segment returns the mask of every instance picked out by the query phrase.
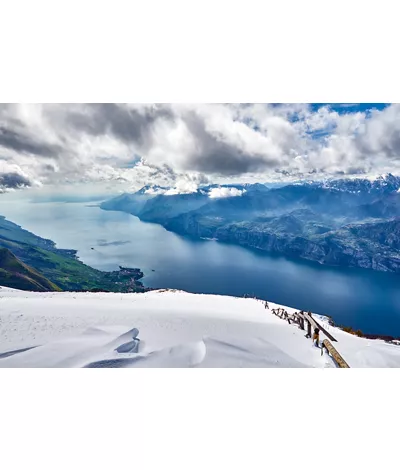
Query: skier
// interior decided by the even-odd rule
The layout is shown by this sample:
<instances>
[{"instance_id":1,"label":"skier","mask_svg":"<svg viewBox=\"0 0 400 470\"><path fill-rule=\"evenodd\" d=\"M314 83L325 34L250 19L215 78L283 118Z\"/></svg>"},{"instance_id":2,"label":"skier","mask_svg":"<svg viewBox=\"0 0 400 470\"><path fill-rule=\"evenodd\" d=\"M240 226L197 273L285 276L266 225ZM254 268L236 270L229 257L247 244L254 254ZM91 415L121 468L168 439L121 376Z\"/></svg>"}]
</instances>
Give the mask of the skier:
<instances>
[{"instance_id":1,"label":"skier","mask_svg":"<svg viewBox=\"0 0 400 470\"><path fill-rule=\"evenodd\" d=\"M316 328L315 327L313 337L313 341L316 347L319 347L319 330L320 329Z\"/></svg>"},{"instance_id":2,"label":"skier","mask_svg":"<svg viewBox=\"0 0 400 470\"><path fill-rule=\"evenodd\" d=\"M269 310L269 306L267 301L265 301L265 305L264 303L265 307L266 310L268 308Z\"/></svg>"}]
</instances>

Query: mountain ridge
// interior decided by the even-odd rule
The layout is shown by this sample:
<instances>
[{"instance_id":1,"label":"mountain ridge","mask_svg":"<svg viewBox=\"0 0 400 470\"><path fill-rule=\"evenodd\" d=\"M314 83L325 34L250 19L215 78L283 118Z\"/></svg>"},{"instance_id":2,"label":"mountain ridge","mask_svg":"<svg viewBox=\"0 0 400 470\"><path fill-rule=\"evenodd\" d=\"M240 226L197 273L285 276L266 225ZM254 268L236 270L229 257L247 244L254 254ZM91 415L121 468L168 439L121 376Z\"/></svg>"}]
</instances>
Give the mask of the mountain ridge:
<instances>
[{"instance_id":1,"label":"mountain ridge","mask_svg":"<svg viewBox=\"0 0 400 470\"><path fill-rule=\"evenodd\" d=\"M366 179L347 179L318 182L308 181L272 188L259 184L246 186L246 192L231 194L225 197L209 198L212 188L245 188L241 185L205 186L192 193L171 196L163 194L147 195L143 205L143 194L126 194L124 199L120 197L103 202L100 207L106 210L117 210L130 213L145 221L159 223L172 232L196 238L211 238L216 240L294 257L298 257L324 264L364 268L400 273L400 256L396 243L400 228L397 222L400 216L400 177L389 174L373 181ZM366 229L365 224L370 228L375 224L379 224L379 237L372 237L373 231Z\"/></svg>"}]
</instances>

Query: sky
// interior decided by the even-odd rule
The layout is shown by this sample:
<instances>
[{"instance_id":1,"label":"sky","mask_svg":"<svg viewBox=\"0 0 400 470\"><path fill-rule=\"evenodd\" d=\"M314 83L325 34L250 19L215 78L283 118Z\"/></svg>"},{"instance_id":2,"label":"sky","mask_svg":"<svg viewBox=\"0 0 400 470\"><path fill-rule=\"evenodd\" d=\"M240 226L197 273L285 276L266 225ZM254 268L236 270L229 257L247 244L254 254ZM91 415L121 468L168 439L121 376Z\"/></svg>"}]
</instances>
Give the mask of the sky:
<instances>
[{"instance_id":1,"label":"sky","mask_svg":"<svg viewBox=\"0 0 400 470\"><path fill-rule=\"evenodd\" d=\"M191 192L201 185L210 183L287 181L308 178L316 179L333 177L376 176L383 173L400 174L400 104L336 103L298 104L110 104L0 104L0 192L39 188L51 191L61 188L84 187L86 192L100 187L112 192L139 188L146 184L175 187L177 192Z\"/></svg>"}]
</instances>

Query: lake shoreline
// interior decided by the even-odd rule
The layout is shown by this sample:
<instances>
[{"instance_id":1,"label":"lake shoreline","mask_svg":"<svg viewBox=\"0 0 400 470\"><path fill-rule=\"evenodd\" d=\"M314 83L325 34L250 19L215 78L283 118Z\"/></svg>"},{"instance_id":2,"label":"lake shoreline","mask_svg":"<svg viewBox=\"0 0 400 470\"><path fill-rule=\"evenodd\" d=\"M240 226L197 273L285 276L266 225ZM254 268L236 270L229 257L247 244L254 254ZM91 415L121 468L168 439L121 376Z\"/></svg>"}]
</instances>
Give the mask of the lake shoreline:
<instances>
[{"instance_id":1,"label":"lake shoreline","mask_svg":"<svg viewBox=\"0 0 400 470\"><path fill-rule=\"evenodd\" d=\"M120 266L139 266L144 275L141 280L148 289L172 288L189 292L225 295L240 297L247 293L281 305L314 312L320 315L333 317L337 325L352 325L354 329L394 337L400 335L400 307L399 275L359 268L352 269L334 268L307 260L289 259L280 254L274 255L258 250L214 241L190 240L167 230L160 225L141 221L135 216L126 213L101 210L98 206L90 207L84 203L35 203L35 212L28 200L13 207L6 204L0 206L0 213L31 231L56 242L57 247L67 248L74 247L81 262L98 270L109 272L115 270Z\"/></svg>"}]
</instances>

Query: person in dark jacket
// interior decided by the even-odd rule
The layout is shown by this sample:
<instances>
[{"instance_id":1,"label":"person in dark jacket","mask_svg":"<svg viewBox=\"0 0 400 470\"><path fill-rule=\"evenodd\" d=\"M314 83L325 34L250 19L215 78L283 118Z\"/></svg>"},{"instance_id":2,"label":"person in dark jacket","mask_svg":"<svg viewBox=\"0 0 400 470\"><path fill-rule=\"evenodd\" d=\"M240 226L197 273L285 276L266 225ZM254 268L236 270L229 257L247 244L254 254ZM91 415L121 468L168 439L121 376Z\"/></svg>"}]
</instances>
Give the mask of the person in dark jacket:
<instances>
[{"instance_id":1,"label":"person in dark jacket","mask_svg":"<svg viewBox=\"0 0 400 470\"><path fill-rule=\"evenodd\" d=\"M319 329L317 328L314 329L313 340L314 344L318 347L319 347Z\"/></svg>"}]
</instances>

